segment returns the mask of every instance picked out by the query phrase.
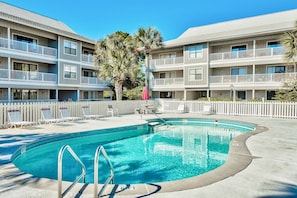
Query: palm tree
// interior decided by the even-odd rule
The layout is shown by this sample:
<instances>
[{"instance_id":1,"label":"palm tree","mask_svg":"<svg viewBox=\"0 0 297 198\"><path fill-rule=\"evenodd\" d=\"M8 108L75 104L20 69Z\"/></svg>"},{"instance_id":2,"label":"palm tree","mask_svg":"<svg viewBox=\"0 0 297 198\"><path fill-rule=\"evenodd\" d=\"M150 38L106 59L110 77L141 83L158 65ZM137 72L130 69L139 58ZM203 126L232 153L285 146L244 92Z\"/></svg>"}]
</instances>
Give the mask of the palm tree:
<instances>
[{"instance_id":1,"label":"palm tree","mask_svg":"<svg viewBox=\"0 0 297 198\"><path fill-rule=\"evenodd\" d=\"M115 87L116 100L122 100L123 90L123 85L124 81L128 78L131 80L136 79L141 71L138 62L137 57L134 50L134 43L131 36L127 33L119 31L107 36L104 40L100 40L96 43L95 56L95 61L99 71L99 77L104 79L111 80L111 84Z\"/></svg>"},{"instance_id":2,"label":"palm tree","mask_svg":"<svg viewBox=\"0 0 297 198\"><path fill-rule=\"evenodd\" d=\"M139 53L143 53L145 54L146 64L146 81L145 86L148 91L147 95L148 94L147 98L149 98L149 76L150 68L149 61L151 50L162 47L163 37L162 39L161 33L157 30L151 27L146 28L148 29L141 28L140 27L134 37L136 44L137 48L138 46L137 50Z\"/></svg>"},{"instance_id":3,"label":"palm tree","mask_svg":"<svg viewBox=\"0 0 297 198\"><path fill-rule=\"evenodd\" d=\"M296 62L295 60L297 56L297 20L295 23L295 28L293 31L287 32L286 32L280 37L281 43L284 47L285 51L284 56L285 61L289 63L293 63L294 67L294 72L296 72Z\"/></svg>"}]
</instances>

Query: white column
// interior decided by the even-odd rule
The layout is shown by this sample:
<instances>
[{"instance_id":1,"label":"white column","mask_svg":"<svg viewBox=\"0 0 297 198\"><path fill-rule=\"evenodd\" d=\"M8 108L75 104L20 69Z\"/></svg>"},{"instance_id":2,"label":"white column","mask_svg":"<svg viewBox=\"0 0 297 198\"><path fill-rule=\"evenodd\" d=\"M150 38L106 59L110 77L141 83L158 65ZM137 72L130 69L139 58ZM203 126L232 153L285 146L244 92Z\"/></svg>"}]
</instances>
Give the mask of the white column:
<instances>
[{"instance_id":1,"label":"white column","mask_svg":"<svg viewBox=\"0 0 297 198\"><path fill-rule=\"evenodd\" d=\"M7 28L7 33L8 45L8 49L10 49L11 48L10 43L11 43L10 32L10 27Z\"/></svg>"},{"instance_id":2,"label":"white column","mask_svg":"<svg viewBox=\"0 0 297 198\"><path fill-rule=\"evenodd\" d=\"M184 93L184 101L188 100L187 99L187 90L185 88Z\"/></svg>"},{"instance_id":3,"label":"white column","mask_svg":"<svg viewBox=\"0 0 297 198\"><path fill-rule=\"evenodd\" d=\"M255 64L253 64L253 86L255 82L255 75L256 73L255 68ZM255 97L255 88L253 88L252 91L252 99L255 99L256 95Z\"/></svg>"},{"instance_id":4,"label":"white column","mask_svg":"<svg viewBox=\"0 0 297 198\"><path fill-rule=\"evenodd\" d=\"M257 56L256 55L256 40L253 40L253 57Z\"/></svg>"},{"instance_id":5,"label":"white column","mask_svg":"<svg viewBox=\"0 0 297 198\"><path fill-rule=\"evenodd\" d=\"M8 88L8 99L7 97L9 103L10 101L11 103L11 88Z\"/></svg>"},{"instance_id":6,"label":"white column","mask_svg":"<svg viewBox=\"0 0 297 198\"><path fill-rule=\"evenodd\" d=\"M78 88L77 93L77 101L80 101L80 90Z\"/></svg>"}]
</instances>

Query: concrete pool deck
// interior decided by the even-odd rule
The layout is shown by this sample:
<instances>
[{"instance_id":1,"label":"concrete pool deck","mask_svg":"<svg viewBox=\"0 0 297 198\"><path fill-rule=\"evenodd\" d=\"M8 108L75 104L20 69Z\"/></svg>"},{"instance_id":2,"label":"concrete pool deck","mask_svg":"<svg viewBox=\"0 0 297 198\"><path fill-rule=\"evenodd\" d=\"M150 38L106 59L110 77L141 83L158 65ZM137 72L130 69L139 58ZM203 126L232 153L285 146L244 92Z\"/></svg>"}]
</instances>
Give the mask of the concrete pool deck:
<instances>
[{"instance_id":1,"label":"concrete pool deck","mask_svg":"<svg viewBox=\"0 0 297 198\"><path fill-rule=\"evenodd\" d=\"M237 149L239 144L244 143L245 138L240 138L232 143L235 147L230 152L229 158L235 153L240 152L242 157L230 162L233 168L222 168L197 177L172 183L161 183L142 186L144 191L138 189L134 185L128 186L118 186L107 189L103 194L113 193L110 197L159 197L163 198L176 197L297 197L297 120L289 119L231 116L210 115L204 116L196 114L161 114L161 117L186 117L231 120L251 123L256 125L261 129L267 128L267 131L251 135L245 143L249 151ZM107 118L103 120L84 120L53 125L41 125L19 129L0 129L0 198L8 197L12 198L25 197L57 197L57 182L45 179L35 178L20 172L10 162L10 156L20 146L42 137L50 136L60 133L65 133L112 127L127 126L133 124L140 124L145 122L145 119L156 118L154 115L144 115L142 119L137 115L124 115L119 117ZM69 192L65 197L93 197L90 186L84 186L79 188L75 187L73 191ZM242 164L247 164L247 166L242 166ZM239 170L233 170L239 167Z\"/></svg>"}]
</instances>

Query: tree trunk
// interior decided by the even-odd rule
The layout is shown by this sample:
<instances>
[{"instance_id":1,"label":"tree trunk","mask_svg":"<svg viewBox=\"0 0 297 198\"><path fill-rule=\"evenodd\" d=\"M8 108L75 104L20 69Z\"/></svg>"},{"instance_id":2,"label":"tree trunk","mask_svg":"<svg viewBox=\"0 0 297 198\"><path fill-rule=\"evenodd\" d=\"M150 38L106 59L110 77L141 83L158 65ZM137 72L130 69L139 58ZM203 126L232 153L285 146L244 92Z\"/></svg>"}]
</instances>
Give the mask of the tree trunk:
<instances>
[{"instance_id":1,"label":"tree trunk","mask_svg":"<svg viewBox=\"0 0 297 198\"><path fill-rule=\"evenodd\" d=\"M148 91L147 92L147 97L149 100L150 95L149 97L150 88L150 84L149 80L150 76L150 72L149 53L146 53L146 59L145 57L146 67L146 78L145 85Z\"/></svg>"},{"instance_id":2,"label":"tree trunk","mask_svg":"<svg viewBox=\"0 0 297 198\"><path fill-rule=\"evenodd\" d=\"M115 86L116 100L118 101L122 100L122 83L117 81L115 82Z\"/></svg>"}]
</instances>

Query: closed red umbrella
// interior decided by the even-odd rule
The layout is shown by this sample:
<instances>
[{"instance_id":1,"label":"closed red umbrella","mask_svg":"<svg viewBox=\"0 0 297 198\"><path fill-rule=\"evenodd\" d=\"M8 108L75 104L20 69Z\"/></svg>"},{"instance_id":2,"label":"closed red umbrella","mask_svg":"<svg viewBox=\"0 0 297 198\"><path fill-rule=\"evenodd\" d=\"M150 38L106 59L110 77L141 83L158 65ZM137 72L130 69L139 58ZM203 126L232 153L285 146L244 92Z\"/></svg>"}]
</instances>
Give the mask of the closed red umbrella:
<instances>
[{"instance_id":1,"label":"closed red umbrella","mask_svg":"<svg viewBox=\"0 0 297 198\"><path fill-rule=\"evenodd\" d=\"M149 92L147 87L144 87L143 89L142 96L142 100L149 100Z\"/></svg>"}]
</instances>

